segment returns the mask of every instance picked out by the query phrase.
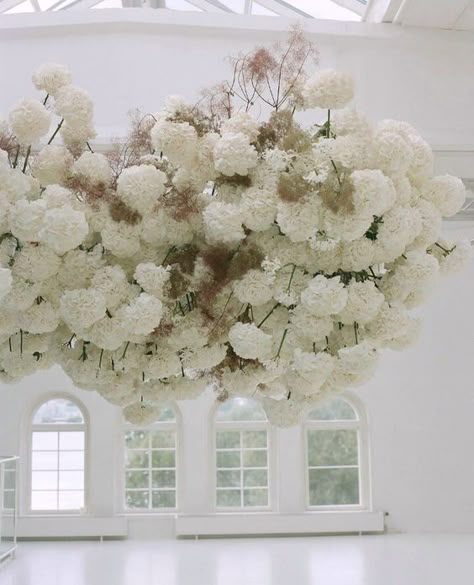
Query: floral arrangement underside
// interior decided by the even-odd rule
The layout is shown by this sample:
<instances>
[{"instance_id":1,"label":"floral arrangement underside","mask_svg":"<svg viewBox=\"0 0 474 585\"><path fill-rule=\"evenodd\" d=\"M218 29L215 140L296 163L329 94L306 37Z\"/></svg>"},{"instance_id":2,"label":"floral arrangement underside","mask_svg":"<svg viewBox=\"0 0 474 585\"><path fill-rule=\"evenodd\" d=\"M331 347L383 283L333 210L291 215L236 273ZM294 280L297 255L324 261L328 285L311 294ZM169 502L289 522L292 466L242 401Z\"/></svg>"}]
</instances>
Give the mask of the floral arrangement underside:
<instances>
[{"instance_id":1,"label":"floral arrangement underside","mask_svg":"<svg viewBox=\"0 0 474 585\"><path fill-rule=\"evenodd\" d=\"M60 65L43 65L32 77L42 97L20 101L0 125L0 380L10 382L58 363L78 387L98 391L106 400L123 407L127 419L138 424L153 421L162 402L195 398L211 388L220 402L234 396L250 396L263 402L270 421L280 425L294 424L306 406L347 388L363 384L374 374L380 349L404 349L416 340L420 322L409 311L424 302L441 273L460 269L471 256L470 242L454 243L440 239L442 218L456 214L466 198L462 181L449 175L433 176L433 154L427 143L405 122L384 120L375 125L349 107L354 87L348 74L316 68L317 51L299 32L292 33L287 44L260 49L231 60L232 80L205 91L197 106L171 96L161 112L133 118L129 138L105 153L94 152L93 105L87 92L73 84L70 73Z\"/></svg>"}]
</instances>

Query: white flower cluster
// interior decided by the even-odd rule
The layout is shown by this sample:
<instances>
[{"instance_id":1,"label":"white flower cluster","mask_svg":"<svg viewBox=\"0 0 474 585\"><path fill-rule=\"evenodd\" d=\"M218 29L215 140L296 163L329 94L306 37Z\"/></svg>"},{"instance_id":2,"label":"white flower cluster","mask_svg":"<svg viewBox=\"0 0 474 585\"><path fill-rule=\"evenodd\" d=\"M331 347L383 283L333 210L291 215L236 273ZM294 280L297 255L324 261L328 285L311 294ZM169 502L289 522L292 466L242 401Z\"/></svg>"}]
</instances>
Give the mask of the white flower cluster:
<instances>
[{"instance_id":1,"label":"white flower cluster","mask_svg":"<svg viewBox=\"0 0 474 585\"><path fill-rule=\"evenodd\" d=\"M123 406L126 418L140 425L154 420L161 401L193 398L212 386L220 395L249 395L261 400L275 424L294 424L305 406L350 386L364 384L375 371L379 350L407 348L417 337L420 322L408 312L424 301L441 273L461 270L471 258L470 242L454 243L440 239L441 219L456 213L464 203L464 188L459 178L433 175L432 151L409 124L387 120L374 127L354 110L343 109L353 96L353 81L345 74L325 70L306 80L292 103L303 108L339 109L318 131L301 129L292 118L292 109L274 112L263 124L247 112L237 112L221 121L175 98L134 136L133 155L121 161L93 152L87 141L94 136L92 101L85 91L72 84L70 73L59 65L44 65L32 76L37 89L47 93L41 101L24 100L10 112L9 128L1 126L18 148L0 153L0 371L2 381L11 381L58 362L78 387L95 390L112 403ZM58 115L57 129L44 147L35 147L50 129L51 111ZM63 146L52 143L57 134L63 138Z\"/></svg>"}]
</instances>

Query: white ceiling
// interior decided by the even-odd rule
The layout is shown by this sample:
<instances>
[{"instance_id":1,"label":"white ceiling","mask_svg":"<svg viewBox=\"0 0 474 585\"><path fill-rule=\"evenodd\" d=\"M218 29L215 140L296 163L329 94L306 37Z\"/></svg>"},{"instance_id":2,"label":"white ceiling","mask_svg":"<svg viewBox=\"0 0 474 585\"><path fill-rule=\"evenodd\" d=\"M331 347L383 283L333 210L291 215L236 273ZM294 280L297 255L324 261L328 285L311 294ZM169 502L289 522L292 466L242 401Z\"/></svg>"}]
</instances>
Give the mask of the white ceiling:
<instances>
[{"instance_id":1,"label":"white ceiling","mask_svg":"<svg viewBox=\"0 0 474 585\"><path fill-rule=\"evenodd\" d=\"M474 0L370 0L364 20L371 22L385 22L398 24L406 26L433 28L452 30L461 30L474 31Z\"/></svg>"}]
</instances>

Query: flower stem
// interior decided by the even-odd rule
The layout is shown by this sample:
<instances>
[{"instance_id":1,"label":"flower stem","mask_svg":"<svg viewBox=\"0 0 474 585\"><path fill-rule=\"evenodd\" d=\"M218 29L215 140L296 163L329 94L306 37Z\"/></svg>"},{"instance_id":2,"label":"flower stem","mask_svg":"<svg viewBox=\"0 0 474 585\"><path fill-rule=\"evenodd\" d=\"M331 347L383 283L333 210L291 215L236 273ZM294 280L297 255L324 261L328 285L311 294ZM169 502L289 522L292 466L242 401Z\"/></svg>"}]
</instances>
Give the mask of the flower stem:
<instances>
[{"instance_id":1,"label":"flower stem","mask_svg":"<svg viewBox=\"0 0 474 585\"><path fill-rule=\"evenodd\" d=\"M50 145L53 141L61 128L64 122L64 118L62 118L53 134L52 135L47 144Z\"/></svg>"},{"instance_id":2,"label":"flower stem","mask_svg":"<svg viewBox=\"0 0 474 585\"><path fill-rule=\"evenodd\" d=\"M278 358L279 358L281 351L282 348L288 331L288 327L287 329L286 327L283 333L281 341L279 346L278 351L275 357Z\"/></svg>"},{"instance_id":3,"label":"flower stem","mask_svg":"<svg viewBox=\"0 0 474 585\"><path fill-rule=\"evenodd\" d=\"M260 328L265 322L272 314L275 310L277 308L280 306L280 303L276 303L272 309L269 312L263 319L260 323L257 324L257 328Z\"/></svg>"},{"instance_id":4,"label":"flower stem","mask_svg":"<svg viewBox=\"0 0 474 585\"><path fill-rule=\"evenodd\" d=\"M22 172L25 173L27 168L28 161L31 151L31 145L28 147L24 162L23 169L22 167Z\"/></svg>"}]
</instances>

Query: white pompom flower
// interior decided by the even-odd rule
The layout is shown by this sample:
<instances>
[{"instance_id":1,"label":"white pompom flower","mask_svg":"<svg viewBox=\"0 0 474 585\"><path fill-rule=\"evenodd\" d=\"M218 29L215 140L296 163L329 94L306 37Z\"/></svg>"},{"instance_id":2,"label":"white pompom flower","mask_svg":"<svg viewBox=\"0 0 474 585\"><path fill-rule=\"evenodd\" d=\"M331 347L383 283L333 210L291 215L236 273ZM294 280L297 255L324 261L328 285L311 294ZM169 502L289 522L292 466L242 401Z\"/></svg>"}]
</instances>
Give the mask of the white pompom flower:
<instances>
[{"instance_id":1,"label":"white pompom flower","mask_svg":"<svg viewBox=\"0 0 474 585\"><path fill-rule=\"evenodd\" d=\"M312 108L335 109L343 108L352 100L354 93L353 81L350 75L329 69L319 71L307 80L304 85L302 92L305 109Z\"/></svg>"},{"instance_id":2,"label":"white pompom flower","mask_svg":"<svg viewBox=\"0 0 474 585\"><path fill-rule=\"evenodd\" d=\"M52 96L56 96L57 92L63 87L70 84L72 81L72 76L69 70L63 65L51 63L45 63L38 68L32 75L32 81L37 89L43 91Z\"/></svg>"},{"instance_id":3,"label":"white pompom flower","mask_svg":"<svg viewBox=\"0 0 474 585\"><path fill-rule=\"evenodd\" d=\"M236 323L231 328L228 335L229 341L236 354L240 357L246 359L268 359L271 354L273 342L272 336L265 333L253 323L248 324Z\"/></svg>"},{"instance_id":4,"label":"white pompom flower","mask_svg":"<svg viewBox=\"0 0 474 585\"><path fill-rule=\"evenodd\" d=\"M248 137L244 134L240 132L238 133L228 133L223 135L217 142L214 148L214 155L215 167L217 171L226 176L232 176L236 174L244 176L248 174L248 171L257 165L257 152L254 146L250 144Z\"/></svg>"},{"instance_id":5,"label":"white pompom flower","mask_svg":"<svg viewBox=\"0 0 474 585\"><path fill-rule=\"evenodd\" d=\"M40 241L47 245L58 254L62 255L80 245L86 237L89 231L89 227L85 215L82 211L77 211L70 207L54 208L47 211L44 216L43 225L39 232Z\"/></svg>"},{"instance_id":6,"label":"white pompom flower","mask_svg":"<svg viewBox=\"0 0 474 585\"><path fill-rule=\"evenodd\" d=\"M9 292L11 288L12 284L12 280L11 270L7 268L0 267L0 300L4 298Z\"/></svg>"},{"instance_id":7,"label":"white pompom flower","mask_svg":"<svg viewBox=\"0 0 474 585\"><path fill-rule=\"evenodd\" d=\"M48 111L42 103L33 99L25 99L15 106L9 115L9 123L13 132L18 140L21 144L27 146L36 144L48 131L50 126L50 115Z\"/></svg>"},{"instance_id":8,"label":"white pompom flower","mask_svg":"<svg viewBox=\"0 0 474 585\"><path fill-rule=\"evenodd\" d=\"M347 302L348 296L348 291L338 277L327 278L322 275L318 275L309 282L308 286L301 294L301 303L313 316L322 317L337 314L343 310Z\"/></svg>"}]
</instances>

